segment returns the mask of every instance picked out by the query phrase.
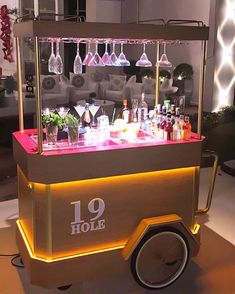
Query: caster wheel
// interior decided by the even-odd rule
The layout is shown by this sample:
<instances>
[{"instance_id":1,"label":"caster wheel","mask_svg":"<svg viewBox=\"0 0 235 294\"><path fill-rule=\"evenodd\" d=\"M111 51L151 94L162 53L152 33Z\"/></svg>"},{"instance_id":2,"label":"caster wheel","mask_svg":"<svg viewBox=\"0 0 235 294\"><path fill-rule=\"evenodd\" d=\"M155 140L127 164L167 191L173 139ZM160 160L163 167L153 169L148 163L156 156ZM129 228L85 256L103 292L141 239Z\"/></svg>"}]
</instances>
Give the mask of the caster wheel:
<instances>
[{"instance_id":1,"label":"caster wheel","mask_svg":"<svg viewBox=\"0 0 235 294\"><path fill-rule=\"evenodd\" d=\"M154 290L155 289L160 289L168 286L180 277L186 267L189 256L189 248L188 243L184 235L180 232L171 228L166 228L162 229L154 230L146 234L134 251L132 255L131 264L131 270L134 277L138 284L145 288Z\"/></svg>"},{"instance_id":2,"label":"caster wheel","mask_svg":"<svg viewBox=\"0 0 235 294\"><path fill-rule=\"evenodd\" d=\"M57 288L58 290L65 291L69 289L72 285L71 283L70 285L66 285L58 287Z\"/></svg>"}]
</instances>

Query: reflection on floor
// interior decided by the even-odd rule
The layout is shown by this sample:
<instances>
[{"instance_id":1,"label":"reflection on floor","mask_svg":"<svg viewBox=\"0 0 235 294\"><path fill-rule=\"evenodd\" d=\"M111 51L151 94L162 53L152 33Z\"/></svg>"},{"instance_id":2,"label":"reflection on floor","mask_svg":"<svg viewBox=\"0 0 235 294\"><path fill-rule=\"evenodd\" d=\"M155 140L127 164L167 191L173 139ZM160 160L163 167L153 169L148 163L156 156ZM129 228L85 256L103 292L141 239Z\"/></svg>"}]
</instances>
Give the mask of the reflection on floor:
<instances>
[{"instance_id":1,"label":"reflection on floor","mask_svg":"<svg viewBox=\"0 0 235 294\"><path fill-rule=\"evenodd\" d=\"M235 285L234 281L235 273L235 236L234 232L235 222L235 178L228 175L220 171L217 177L212 207L208 215L199 219L203 222L201 237L201 248L197 257L190 261L186 270L180 279L167 288L160 291L164 294L194 294L198 293L209 294L235 294ZM85 294L144 294L153 292L140 288L134 281L129 271L126 275L113 276L109 272L105 278L100 278L90 281L85 281L80 284L75 284L68 290L64 293ZM30 285L24 269L17 269L11 266L9 257L0 257L0 293L7 294L39 294L62 293L55 289L47 290L34 286ZM18 203L16 199L0 203L0 253L9 253L18 251L15 244L14 224L17 217L18 207ZM201 207L205 201L209 180L210 169L203 169L201 173L201 179L200 192L201 198L200 203Z\"/></svg>"}]
</instances>

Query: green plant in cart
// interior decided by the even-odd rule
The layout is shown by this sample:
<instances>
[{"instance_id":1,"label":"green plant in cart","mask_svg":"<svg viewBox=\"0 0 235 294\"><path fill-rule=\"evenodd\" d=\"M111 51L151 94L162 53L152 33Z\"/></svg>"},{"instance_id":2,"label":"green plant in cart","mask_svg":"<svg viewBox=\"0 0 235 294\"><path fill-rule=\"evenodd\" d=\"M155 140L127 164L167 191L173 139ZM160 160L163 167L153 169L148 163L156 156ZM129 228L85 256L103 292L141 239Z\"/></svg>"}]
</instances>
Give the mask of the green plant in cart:
<instances>
[{"instance_id":1,"label":"green plant in cart","mask_svg":"<svg viewBox=\"0 0 235 294\"><path fill-rule=\"evenodd\" d=\"M65 119L65 123L68 129L68 141L70 145L72 145L78 142L79 136L79 119L70 113L66 115Z\"/></svg>"},{"instance_id":2,"label":"green plant in cart","mask_svg":"<svg viewBox=\"0 0 235 294\"><path fill-rule=\"evenodd\" d=\"M46 129L46 136L47 144L50 145L55 145L57 141L58 128L62 128L64 123L64 121L58 114L51 112L47 113L43 113L42 118L42 122Z\"/></svg>"}]
</instances>

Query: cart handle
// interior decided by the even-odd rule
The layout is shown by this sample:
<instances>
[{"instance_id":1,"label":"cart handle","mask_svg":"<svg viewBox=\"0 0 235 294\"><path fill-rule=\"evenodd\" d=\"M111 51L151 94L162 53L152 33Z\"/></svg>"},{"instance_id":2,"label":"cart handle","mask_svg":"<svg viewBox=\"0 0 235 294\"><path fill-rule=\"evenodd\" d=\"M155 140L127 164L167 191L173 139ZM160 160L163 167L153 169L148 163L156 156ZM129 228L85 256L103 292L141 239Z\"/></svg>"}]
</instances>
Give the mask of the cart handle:
<instances>
[{"instance_id":1,"label":"cart handle","mask_svg":"<svg viewBox=\"0 0 235 294\"><path fill-rule=\"evenodd\" d=\"M196 215L201 215L206 214L209 210L211 206L212 199L215 182L218 165L218 156L215 152L210 150L206 150L202 155L203 158L213 157L214 159L214 161L212 169L210 182L209 191L208 191L206 207L202 209L198 209L196 212Z\"/></svg>"}]
</instances>

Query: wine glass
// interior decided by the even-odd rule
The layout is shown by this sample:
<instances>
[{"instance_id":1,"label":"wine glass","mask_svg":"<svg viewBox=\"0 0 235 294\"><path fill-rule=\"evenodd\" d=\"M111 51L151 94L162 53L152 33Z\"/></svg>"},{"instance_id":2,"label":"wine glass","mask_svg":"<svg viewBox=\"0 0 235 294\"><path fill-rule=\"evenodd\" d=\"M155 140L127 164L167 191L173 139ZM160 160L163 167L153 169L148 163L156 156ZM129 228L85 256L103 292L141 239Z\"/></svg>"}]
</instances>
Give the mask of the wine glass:
<instances>
[{"instance_id":1,"label":"wine glass","mask_svg":"<svg viewBox=\"0 0 235 294\"><path fill-rule=\"evenodd\" d=\"M73 70L74 74L82 74L82 62L81 58L79 54L79 42L77 42L77 53L74 61Z\"/></svg>"},{"instance_id":2,"label":"wine glass","mask_svg":"<svg viewBox=\"0 0 235 294\"><path fill-rule=\"evenodd\" d=\"M85 106L79 105L75 106L74 107L80 118L80 126L82 126L82 117L85 111Z\"/></svg>"},{"instance_id":3,"label":"wine glass","mask_svg":"<svg viewBox=\"0 0 235 294\"><path fill-rule=\"evenodd\" d=\"M93 104L91 105L90 105L89 109L92 115L92 125L95 126L95 116L98 111L100 107L100 106Z\"/></svg>"},{"instance_id":4,"label":"wine glass","mask_svg":"<svg viewBox=\"0 0 235 294\"><path fill-rule=\"evenodd\" d=\"M102 57L102 60L104 64L108 66L112 65L112 61L108 52L108 44L106 41L105 46L105 52Z\"/></svg>"},{"instance_id":5,"label":"wine glass","mask_svg":"<svg viewBox=\"0 0 235 294\"><path fill-rule=\"evenodd\" d=\"M144 42L143 47L143 52L140 58L136 63L136 66L145 67L152 67L152 65L151 60L150 62L145 51L146 44Z\"/></svg>"},{"instance_id":6,"label":"wine glass","mask_svg":"<svg viewBox=\"0 0 235 294\"><path fill-rule=\"evenodd\" d=\"M95 53L89 63L88 66L105 66L105 64L103 62L101 57L99 56L98 51L98 43L97 41L96 46Z\"/></svg>"},{"instance_id":7,"label":"wine glass","mask_svg":"<svg viewBox=\"0 0 235 294\"><path fill-rule=\"evenodd\" d=\"M56 59L54 52L54 43L55 42L51 41L51 53L50 57L48 61L48 71L52 73L54 73L55 69L55 57Z\"/></svg>"},{"instance_id":8,"label":"wine glass","mask_svg":"<svg viewBox=\"0 0 235 294\"><path fill-rule=\"evenodd\" d=\"M120 53L118 58L118 62L120 66L130 66L130 63L126 58L125 54L123 52L123 43L121 43L121 53Z\"/></svg>"},{"instance_id":9,"label":"wine glass","mask_svg":"<svg viewBox=\"0 0 235 294\"><path fill-rule=\"evenodd\" d=\"M163 51L164 50L162 55L159 61L156 62L156 66L163 67L172 67L172 63L171 62L170 63L166 54L166 43L164 43L164 47Z\"/></svg>"},{"instance_id":10,"label":"wine glass","mask_svg":"<svg viewBox=\"0 0 235 294\"><path fill-rule=\"evenodd\" d=\"M90 62L93 56L92 52L91 51L91 43L89 40L88 45L88 51L86 55L84 60L83 61L83 65L89 65Z\"/></svg>"},{"instance_id":11,"label":"wine glass","mask_svg":"<svg viewBox=\"0 0 235 294\"><path fill-rule=\"evenodd\" d=\"M55 64L55 68L54 72L57 74L62 74L63 72L63 63L62 59L60 55L59 48L59 41L57 41L56 44L56 51Z\"/></svg>"},{"instance_id":12,"label":"wine glass","mask_svg":"<svg viewBox=\"0 0 235 294\"><path fill-rule=\"evenodd\" d=\"M116 66L121 66L119 63L118 59L115 52L115 42L113 42L113 47L112 52L110 56L110 57L112 64L109 65Z\"/></svg>"}]
</instances>

